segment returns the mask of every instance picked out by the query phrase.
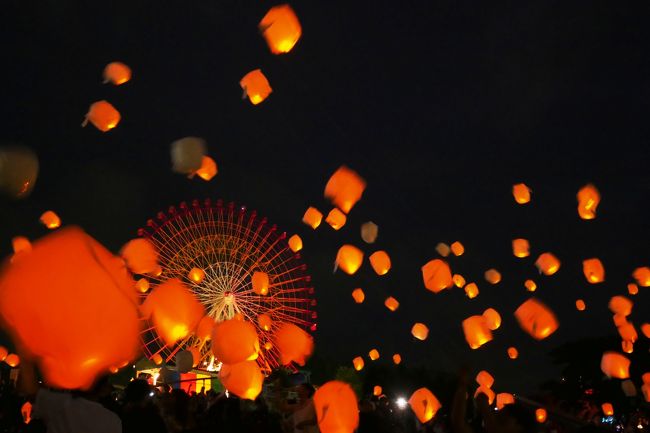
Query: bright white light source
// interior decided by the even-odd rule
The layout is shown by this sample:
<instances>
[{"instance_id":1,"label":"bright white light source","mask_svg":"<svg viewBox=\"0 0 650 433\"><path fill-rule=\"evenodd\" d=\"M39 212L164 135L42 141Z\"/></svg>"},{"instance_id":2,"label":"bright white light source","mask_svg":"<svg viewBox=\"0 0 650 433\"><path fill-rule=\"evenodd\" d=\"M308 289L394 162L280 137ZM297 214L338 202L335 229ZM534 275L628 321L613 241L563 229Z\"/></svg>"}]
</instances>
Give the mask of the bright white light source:
<instances>
[{"instance_id":1,"label":"bright white light source","mask_svg":"<svg viewBox=\"0 0 650 433\"><path fill-rule=\"evenodd\" d=\"M407 400L403 397L398 397L400 398L397 398L396 402L395 402L398 408L401 409L405 409L408 404Z\"/></svg>"}]
</instances>

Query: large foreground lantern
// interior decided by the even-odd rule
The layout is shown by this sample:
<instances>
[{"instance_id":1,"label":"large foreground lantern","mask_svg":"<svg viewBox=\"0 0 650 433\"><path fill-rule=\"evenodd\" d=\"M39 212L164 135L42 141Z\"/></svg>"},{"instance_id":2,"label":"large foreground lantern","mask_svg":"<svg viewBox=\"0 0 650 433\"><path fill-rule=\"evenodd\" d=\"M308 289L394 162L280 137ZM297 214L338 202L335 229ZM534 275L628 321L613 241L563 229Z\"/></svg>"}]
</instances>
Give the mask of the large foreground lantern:
<instances>
[{"instance_id":1,"label":"large foreground lantern","mask_svg":"<svg viewBox=\"0 0 650 433\"><path fill-rule=\"evenodd\" d=\"M544 339L556 331L559 326L559 324L553 312L541 302L532 298L520 305L515 312L515 316L521 328L535 339L540 340Z\"/></svg>"},{"instance_id":2,"label":"large foreground lantern","mask_svg":"<svg viewBox=\"0 0 650 433\"><path fill-rule=\"evenodd\" d=\"M258 365L255 361L245 361L235 364L223 364L219 373L219 379L227 390L232 393L243 399L255 400L262 390L264 377Z\"/></svg>"},{"instance_id":3,"label":"large foreground lantern","mask_svg":"<svg viewBox=\"0 0 650 433\"><path fill-rule=\"evenodd\" d=\"M245 361L251 361L257 359L260 350L259 339L255 326L251 323L236 317L229 320L225 320L214 325L212 333L212 351L216 359L227 364L236 364Z\"/></svg>"},{"instance_id":4,"label":"large foreground lantern","mask_svg":"<svg viewBox=\"0 0 650 433\"><path fill-rule=\"evenodd\" d=\"M274 345L278 349L280 356L280 362L283 366L294 362L300 366L304 366L307 360L311 355L313 351L313 337L299 327L291 323L282 323L274 334Z\"/></svg>"},{"instance_id":5,"label":"large foreground lantern","mask_svg":"<svg viewBox=\"0 0 650 433\"><path fill-rule=\"evenodd\" d=\"M366 186L365 180L356 172L345 166L341 166L330 178L327 183L324 192L324 196L345 213L349 213L352 208L361 198Z\"/></svg>"},{"instance_id":6,"label":"large foreground lantern","mask_svg":"<svg viewBox=\"0 0 650 433\"><path fill-rule=\"evenodd\" d=\"M357 399L355 394L351 387L346 383L338 381L331 381L326 383L317 390L313 397L314 407L316 411L318 427L321 433L352 433L357 429L359 422L359 415Z\"/></svg>"},{"instance_id":7,"label":"large foreground lantern","mask_svg":"<svg viewBox=\"0 0 650 433\"><path fill-rule=\"evenodd\" d=\"M141 238L130 240L122 248L120 254L126 262L128 268L135 274L145 274L154 272L158 267L158 253L153 245L149 240Z\"/></svg>"},{"instance_id":8,"label":"large foreground lantern","mask_svg":"<svg viewBox=\"0 0 650 433\"><path fill-rule=\"evenodd\" d=\"M287 4L283 4L271 8L262 19L258 26L264 37L270 49L273 54L281 54L288 53L300 39L302 31L300 23L293 9Z\"/></svg>"},{"instance_id":9,"label":"large foreground lantern","mask_svg":"<svg viewBox=\"0 0 650 433\"><path fill-rule=\"evenodd\" d=\"M420 388L413 393L409 399L408 402L413 412L421 423L425 423L434 418L438 410L442 407L439 401L431 391L426 388Z\"/></svg>"},{"instance_id":10,"label":"large foreground lantern","mask_svg":"<svg viewBox=\"0 0 650 433\"><path fill-rule=\"evenodd\" d=\"M629 375L630 360L623 355L616 352L604 352L601 359L601 369L603 373L609 377L620 379L628 379L630 374Z\"/></svg>"},{"instance_id":11,"label":"large foreground lantern","mask_svg":"<svg viewBox=\"0 0 650 433\"><path fill-rule=\"evenodd\" d=\"M463 321L462 324L463 331L467 342L471 349L477 349L486 343L492 340L492 333L488 327L485 318L482 316L476 315L468 318Z\"/></svg>"},{"instance_id":12,"label":"large foreground lantern","mask_svg":"<svg viewBox=\"0 0 650 433\"><path fill-rule=\"evenodd\" d=\"M453 281L451 270L448 264L444 261L440 259L435 259L430 261L421 268L425 287L432 292L437 293L447 288L452 287Z\"/></svg>"}]
</instances>

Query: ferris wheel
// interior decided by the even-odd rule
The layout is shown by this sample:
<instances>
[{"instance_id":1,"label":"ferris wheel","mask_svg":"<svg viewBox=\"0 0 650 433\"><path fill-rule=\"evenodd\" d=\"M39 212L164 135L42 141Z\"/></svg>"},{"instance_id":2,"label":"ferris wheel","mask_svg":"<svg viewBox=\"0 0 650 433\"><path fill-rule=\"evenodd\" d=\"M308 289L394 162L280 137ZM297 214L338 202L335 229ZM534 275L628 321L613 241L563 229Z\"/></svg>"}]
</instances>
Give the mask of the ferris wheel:
<instances>
[{"instance_id":1,"label":"ferris wheel","mask_svg":"<svg viewBox=\"0 0 650 433\"><path fill-rule=\"evenodd\" d=\"M281 232L265 218L260 218L255 211L248 212L244 206L207 199L203 202L195 200L189 205L184 202L177 207L171 206L167 212L159 212L156 218L148 221L146 227L138 230L139 236L149 239L159 252L159 262L163 271L157 276L147 276L151 289L170 278L178 278L186 284L204 306L207 314L219 322L240 314L257 327L261 350L258 360L261 369L268 372L279 365L279 355L270 340L273 332L280 323L290 322L308 331L315 331L317 314L314 310L316 303L310 277L300 255L289 248L285 233ZM143 352L149 358L159 355L167 362L172 362L179 351L194 347L200 354L199 368L213 367L214 360L208 343L191 335L172 346L166 345L156 333L152 324L147 319L141 335ZM255 271L268 273L270 281L268 294L261 296L253 291L251 277ZM272 321L271 330L261 330L256 317L261 314L267 314ZM187 274L194 268L202 269L205 274L200 282L193 281ZM142 294L143 300L152 291Z\"/></svg>"}]
</instances>

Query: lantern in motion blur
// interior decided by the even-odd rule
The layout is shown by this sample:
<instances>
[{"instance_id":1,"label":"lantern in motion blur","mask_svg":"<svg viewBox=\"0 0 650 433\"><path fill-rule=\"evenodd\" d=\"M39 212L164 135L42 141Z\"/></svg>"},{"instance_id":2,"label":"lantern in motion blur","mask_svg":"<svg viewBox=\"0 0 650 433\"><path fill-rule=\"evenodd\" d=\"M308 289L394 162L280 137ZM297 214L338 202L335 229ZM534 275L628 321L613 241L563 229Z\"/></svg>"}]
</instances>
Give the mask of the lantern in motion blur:
<instances>
[{"instance_id":1,"label":"lantern in motion blur","mask_svg":"<svg viewBox=\"0 0 650 433\"><path fill-rule=\"evenodd\" d=\"M633 283L629 283L627 286L628 290L628 292L630 295L634 295L638 294L638 287L637 285Z\"/></svg>"},{"instance_id":2,"label":"lantern in motion blur","mask_svg":"<svg viewBox=\"0 0 650 433\"><path fill-rule=\"evenodd\" d=\"M341 247L338 252L336 258L336 266L342 270L349 275L351 275L357 272L361 265L363 260L363 252L359 249L352 245L346 244Z\"/></svg>"},{"instance_id":3,"label":"lantern in motion blur","mask_svg":"<svg viewBox=\"0 0 650 433\"><path fill-rule=\"evenodd\" d=\"M365 180L359 176L359 174L345 166L341 166L330 178L327 183L324 192L324 196L328 199L337 207L345 213L349 213L352 208L361 198L366 186Z\"/></svg>"},{"instance_id":4,"label":"lantern in motion blur","mask_svg":"<svg viewBox=\"0 0 650 433\"><path fill-rule=\"evenodd\" d=\"M137 238L126 243L121 249L120 254L125 261L128 268L135 274L142 274L153 273L159 268L158 261L158 253L151 241L143 238Z\"/></svg>"},{"instance_id":5,"label":"lantern in motion blur","mask_svg":"<svg viewBox=\"0 0 650 433\"><path fill-rule=\"evenodd\" d=\"M244 361L234 364L223 364L219 373L219 379L227 390L242 399L255 400L261 392L264 378L256 361Z\"/></svg>"},{"instance_id":6,"label":"lantern in motion blur","mask_svg":"<svg viewBox=\"0 0 650 433\"><path fill-rule=\"evenodd\" d=\"M491 284L498 284L501 280L501 274L495 269L491 268L486 271L484 275L486 281L490 283Z\"/></svg>"},{"instance_id":7,"label":"lantern in motion blur","mask_svg":"<svg viewBox=\"0 0 650 433\"><path fill-rule=\"evenodd\" d=\"M200 168L195 172L196 175L205 181L209 181L216 175L218 171L216 163L211 157L207 156L203 156Z\"/></svg>"},{"instance_id":8,"label":"lantern in motion blur","mask_svg":"<svg viewBox=\"0 0 650 433\"><path fill-rule=\"evenodd\" d=\"M583 311L586 309L586 305L584 301L581 299L579 299L575 301L576 309L579 311Z\"/></svg>"},{"instance_id":9,"label":"lantern in motion blur","mask_svg":"<svg viewBox=\"0 0 650 433\"><path fill-rule=\"evenodd\" d=\"M258 271L255 271L252 276L252 288L254 292L259 295L267 295L269 288L269 277L267 273Z\"/></svg>"},{"instance_id":10,"label":"lantern in motion blur","mask_svg":"<svg viewBox=\"0 0 650 433\"><path fill-rule=\"evenodd\" d=\"M280 364L285 365L294 362L300 366L304 366L307 360L313 353L313 337L299 327L291 323L284 323L279 326L274 335L274 344L277 348L280 354Z\"/></svg>"},{"instance_id":11,"label":"lantern in motion blur","mask_svg":"<svg viewBox=\"0 0 650 433\"><path fill-rule=\"evenodd\" d=\"M358 356L353 359L353 365L356 371L359 371L363 369L365 364L363 358L359 356Z\"/></svg>"},{"instance_id":12,"label":"lantern in motion blur","mask_svg":"<svg viewBox=\"0 0 650 433\"><path fill-rule=\"evenodd\" d=\"M387 274L391 267L391 261L389 255L384 251L380 250L375 252L369 256L369 260L373 269L377 275L383 275Z\"/></svg>"},{"instance_id":13,"label":"lantern in motion blur","mask_svg":"<svg viewBox=\"0 0 650 433\"><path fill-rule=\"evenodd\" d=\"M439 255L443 257L447 257L451 251L449 246L447 244L443 243L438 243L436 247L436 251Z\"/></svg>"},{"instance_id":14,"label":"lantern in motion blur","mask_svg":"<svg viewBox=\"0 0 650 433\"><path fill-rule=\"evenodd\" d=\"M471 349L476 349L480 347L484 344L492 340L492 334L486 323L484 316L475 315L466 319L462 322L462 326L465 337L466 340Z\"/></svg>"},{"instance_id":15,"label":"lantern in motion blur","mask_svg":"<svg viewBox=\"0 0 650 433\"><path fill-rule=\"evenodd\" d=\"M591 258L583 261L583 272L588 282L592 284L600 283L604 281L605 273L604 267L601 261L597 258Z\"/></svg>"},{"instance_id":16,"label":"lantern in motion blur","mask_svg":"<svg viewBox=\"0 0 650 433\"><path fill-rule=\"evenodd\" d=\"M487 388L492 388L492 387L494 383L494 378L490 373L485 370L481 370L477 375L475 379L478 384Z\"/></svg>"},{"instance_id":17,"label":"lantern in motion blur","mask_svg":"<svg viewBox=\"0 0 650 433\"><path fill-rule=\"evenodd\" d=\"M321 433L352 433L357 429L359 422L359 412L356 395L350 386L346 383L338 381L329 381L322 386L314 393L313 400L318 426Z\"/></svg>"},{"instance_id":18,"label":"lantern in motion blur","mask_svg":"<svg viewBox=\"0 0 650 433\"><path fill-rule=\"evenodd\" d=\"M296 252L300 251L303 247L303 243L301 238L297 234L293 234L288 240L288 244L291 251L295 253Z\"/></svg>"},{"instance_id":19,"label":"lantern in motion blur","mask_svg":"<svg viewBox=\"0 0 650 433\"><path fill-rule=\"evenodd\" d=\"M391 311L397 311L395 310L399 307L399 303L393 296L389 297L385 300L385 306Z\"/></svg>"},{"instance_id":20,"label":"lantern in motion blur","mask_svg":"<svg viewBox=\"0 0 650 433\"><path fill-rule=\"evenodd\" d=\"M507 350L508 355L510 359L514 359L513 360L518 358L518 350L514 347L509 347Z\"/></svg>"},{"instance_id":21,"label":"lantern in motion blur","mask_svg":"<svg viewBox=\"0 0 650 433\"><path fill-rule=\"evenodd\" d=\"M213 330L216 323L214 319L211 316L207 315L200 320L195 332L195 336L202 341L206 341L211 339Z\"/></svg>"},{"instance_id":22,"label":"lantern in motion blur","mask_svg":"<svg viewBox=\"0 0 650 433\"><path fill-rule=\"evenodd\" d=\"M262 330L266 331L270 331L272 327L272 320L270 316L267 314L263 313L258 315L257 319L258 325Z\"/></svg>"},{"instance_id":23,"label":"lantern in motion blur","mask_svg":"<svg viewBox=\"0 0 650 433\"><path fill-rule=\"evenodd\" d=\"M378 236L378 226L371 221L361 224L361 237L363 241L369 244L374 243Z\"/></svg>"},{"instance_id":24,"label":"lantern in motion blur","mask_svg":"<svg viewBox=\"0 0 650 433\"><path fill-rule=\"evenodd\" d=\"M633 277L637 282L639 286L644 287L650 287L650 267L640 267L635 269L633 273Z\"/></svg>"},{"instance_id":25,"label":"lantern in motion blur","mask_svg":"<svg viewBox=\"0 0 650 433\"><path fill-rule=\"evenodd\" d=\"M541 274L542 273L548 276L552 275L558 271L560 267L560 261L551 253L547 252L540 255L536 261L535 264Z\"/></svg>"},{"instance_id":26,"label":"lantern in motion blur","mask_svg":"<svg viewBox=\"0 0 650 433\"><path fill-rule=\"evenodd\" d=\"M177 173L191 175L199 170L203 164L203 159L207 153L205 140L199 137L187 136L172 142L171 147L172 170Z\"/></svg>"},{"instance_id":27,"label":"lantern in motion blur","mask_svg":"<svg viewBox=\"0 0 650 433\"><path fill-rule=\"evenodd\" d=\"M596 218L596 212L600 199L600 195L597 189L592 184L588 184L579 190L577 194L578 205L577 209L580 217L585 220L590 220Z\"/></svg>"},{"instance_id":28,"label":"lantern in motion blur","mask_svg":"<svg viewBox=\"0 0 650 433\"><path fill-rule=\"evenodd\" d=\"M352 296L355 301L355 302L359 304L364 302L365 298L365 294L361 288L357 288L353 290L352 295Z\"/></svg>"},{"instance_id":29,"label":"lantern in motion blur","mask_svg":"<svg viewBox=\"0 0 650 433\"><path fill-rule=\"evenodd\" d=\"M244 91L244 97L247 96L252 104L256 105L262 102L272 93L272 89L267 79L260 69L256 69L246 74L240 81L240 85Z\"/></svg>"},{"instance_id":30,"label":"lantern in motion blur","mask_svg":"<svg viewBox=\"0 0 650 433\"><path fill-rule=\"evenodd\" d=\"M399 365L401 363L402 359L400 354L397 353L393 355L392 359L394 363L394 364Z\"/></svg>"},{"instance_id":31,"label":"lantern in motion blur","mask_svg":"<svg viewBox=\"0 0 650 433\"><path fill-rule=\"evenodd\" d=\"M459 288L463 288L465 286L466 282L463 276L459 274L455 274L452 276L452 280L455 286Z\"/></svg>"},{"instance_id":32,"label":"lantern in motion blur","mask_svg":"<svg viewBox=\"0 0 650 433\"><path fill-rule=\"evenodd\" d=\"M476 398L481 394L485 395L486 396L488 400L488 404L490 405L493 403L496 396L495 392L491 389L482 385L480 385L476 390L474 396Z\"/></svg>"},{"instance_id":33,"label":"lantern in motion blur","mask_svg":"<svg viewBox=\"0 0 650 433\"><path fill-rule=\"evenodd\" d=\"M465 251L464 246L461 242L457 241L456 241L452 243L450 247L452 252L455 256L459 256L463 255Z\"/></svg>"},{"instance_id":34,"label":"lantern in motion blur","mask_svg":"<svg viewBox=\"0 0 650 433\"><path fill-rule=\"evenodd\" d=\"M535 416L538 423L543 423L546 421L547 417L547 413L545 409L543 408L537 408L535 412Z\"/></svg>"},{"instance_id":35,"label":"lantern in motion blur","mask_svg":"<svg viewBox=\"0 0 650 433\"><path fill-rule=\"evenodd\" d=\"M205 277L205 273L202 269L194 267L188 273L188 278L195 283L199 283L202 282Z\"/></svg>"},{"instance_id":36,"label":"lantern in motion blur","mask_svg":"<svg viewBox=\"0 0 650 433\"><path fill-rule=\"evenodd\" d=\"M141 293L145 293L149 290L150 286L149 282L146 278L142 278L138 280L137 280L135 284L135 289Z\"/></svg>"},{"instance_id":37,"label":"lantern in motion blur","mask_svg":"<svg viewBox=\"0 0 650 433\"><path fill-rule=\"evenodd\" d=\"M377 397L379 397L382 393L383 390L381 386L377 385L373 387L373 395Z\"/></svg>"},{"instance_id":38,"label":"lantern in motion blur","mask_svg":"<svg viewBox=\"0 0 650 433\"><path fill-rule=\"evenodd\" d=\"M433 419L437 412L441 407L440 402L432 392L426 388L423 387L415 391L408 400L411 409L421 423L425 423Z\"/></svg>"},{"instance_id":39,"label":"lantern in motion blur","mask_svg":"<svg viewBox=\"0 0 650 433\"><path fill-rule=\"evenodd\" d=\"M32 245L30 241L26 238L21 236L17 236L12 239L12 246L13 250L16 255L23 253L27 253L32 251Z\"/></svg>"},{"instance_id":40,"label":"lantern in motion blur","mask_svg":"<svg viewBox=\"0 0 650 433\"><path fill-rule=\"evenodd\" d=\"M0 346L0 362L4 361L6 358L8 354L8 350L3 346Z\"/></svg>"},{"instance_id":41,"label":"lantern in motion blur","mask_svg":"<svg viewBox=\"0 0 650 433\"><path fill-rule=\"evenodd\" d=\"M501 410L506 405L515 403L514 397L512 394L508 393L500 393L496 395L496 405L498 410Z\"/></svg>"},{"instance_id":42,"label":"lantern in motion blur","mask_svg":"<svg viewBox=\"0 0 650 433\"><path fill-rule=\"evenodd\" d=\"M432 292L437 293L453 285L451 270L446 262L440 259L435 259L430 261L421 268L425 287Z\"/></svg>"},{"instance_id":43,"label":"lantern in motion blur","mask_svg":"<svg viewBox=\"0 0 650 433\"><path fill-rule=\"evenodd\" d=\"M615 296L610 299L608 306L612 313L621 315L625 317L629 316L632 311L633 305L632 301L625 297L618 295L620 296Z\"/></svg>"},{"instance_id":44,"label":"lantern in motion blur","mask_svg":"<svg viewBox=\"0 0 650 433\"><path fill-rule=\"evenodd\" d=\"M428 327L422 323L419 323L419 322L414 324L411 330L412 335L417 339L423 341L427 339L429 331Z\"/></svg>"},{"instance_id":45,"label":"lantern in motion blur","mask_svg":"<svg viewBox=\"0 0 650 433\"><path fill-rule=\"evenodd\" d=\"M529 248L530 248L528 240L521 238L512 240L512 248L514 257L523 258L530 256Z\"/></svg>"},{"instance_id":46,"label":"lantern in motion blur","mask_svg":"<svg viewBox=\"0 0 650 433\"><path fill-rule=\"evenodd\" d=\"M6 356L5 361L6 364L13 368L18 367L20 363L20 358L18 355L11 353Z\"/></svg>"},{"instance_id":47,"label":"lantern in motion blur","mask_svg":"<svg viewBox=\"0 0 650 433\"><path fill-rule=\"evenodd\" d=\"M464 287L465 291L466 294L469 299L472 299L479 295L479 290L476 284L474 283L469 283Z\"/></svg>"},{"instance_id":48,"label":"lantern in motion blur","mask_svg":"<svg viewBox=\"0 0 650 433\"><path fill-rule=\"evenodd\" d=\"M119 62L110 62L104 69L103 73L104 83L111 83L115 85L120 85L128 82L131 78L132 73L130 68L123 63Z\"/></svg>"},{"instance_id":49,"label":"lantern in motion blur","mask_svg":"<svg viewBox=\"0 0 650 433\"><path fill-rule=\"evenodd\" d=\"M121 115L115 108L115 107L105 100L101 100L92 104L89 109L81 126L86 126L88 122L92 123L96 128L103 132L106 132L116 127L121 119Z\"/></svg>"},{"instance_id":50,"label":"lantern in motion blur","mask_svg":"<svg viewBox=\"0 0 650 433\"><path fill-rule=\"evenodd\" d=\"M485 320L485 322L489 329L493 331L499 328L501 324L501 317L496 310L492 308L489 308L484 311L482 315Z\"/></svg>"},{"instance_id":51,"label":"lantern in motion blur","mask_svg":"<svg viewBox=\"0 0 650 433\"><path fill-rule=\"evenodd\" d=\"M379 359L380 355L377 349L371 349L369 352L369 358L373 361Z\"/></svg>"},{"instance_id":52,"label":"lantern in motion blur","mask_svg":"<svg viewBox=\"0 0 650 433\"><path fill-rule=\"evenodd\" d=\"M605 416L612 416L614 415L614 411L613 407L611 403L603 403L601 406L602 411Z\"/></svg>"},{"instance_id":53,"label":"lantern in motion blur","mask_svg":"<svg viewBox=\"0 0 650 433\"><path fill-rule=\"evenodd\" d=\"M541 302L533 298L530 298L518 307L514 314L521 328L535 339L541 340L549 336L557 330L559 324L553 312Z\"/></svg>"},{"instance_id":54,"label":"lantern in motion blur","mask_svg":"<svg viewBox=\"0 0 650 433\"><path fill-rule=\"evenodd\" d=\"M318 228L322 221L323 216L321 212L317 209L313 207L309 207L303 216L302 222L314 229Z\"/></svg>"},{"instance_id":55,"label":"lantern in motion blur","mask_svg":"<svg viewBox=\"0 0 650 433\"><path fill-rule=\"evenodd\" d=\"M339 230L341 228L345 225L347 219L346 215L337 208L333 208L329 213L326 218L326 222L335 230Z\"/></svg>"},{"instance_id":56,"label":"lantern in motion blur","mask_svg":"<svg viewBox=\"0 0 650 433\"><path fill-rule=\"evenodd\" d=\"M531 197L530 190L525 184L521 183L513 185L512 191L515 201L519 204L525 204L530 202Z\"/></svg>"},{"instance_id":57,"label":"lantern in motion blur","mask_svg":"<svg viewBox=\"0 0 650 433\"><path fill-rule=\"evenodd\" d=\"M258 26L264 37L270 49L273 54L281 54L288 53L298 41L301 36L302 29L299 21L293 9L287 4L283 4L271 8L262 19Z\"/></svg>"},{"instance_id":58,"label":"lantern in motion blur","mask_svg":"<svg viewBox=\"0 0 650 433\"><path fill-rule=\"evenodd\" d=\"M40 220L43 225L49 229L55 229L61 226L61 221L59 217L54 211L48 210L41 215Z\"/></svg>"},{"instance_id":59,"label":"lantern in motion blur","mask_svg":"<svg viewBox=\"0 0 650 433\"><path fill-rule=\"evenodd\" d=\"M640 328L645 337L650 339L650 324L648 323L643 323Z\"/></svg>"},{"instance_id":60,"label":"lantern in motion blur","mask_svg":"<svg viewBox=\"0 0 650 433\"><path fill-rule=\"evenodd\" d=\"M616 352L609 351L604 353L603 354L601 360L601 370L606 376L621 379L629 379L629 372L630 362L628 358Z\"/></svg>"},{"instance_id":61,"label":"lantern in motion blur","mask_svg":"<svg viewBox=\"0 0 650 433\"><path fill-rule=\"evenodd\" d=\"M537 288L537 287L536 283L532 280L529 279L524 282L524 285L529 292L534 292Z\"/></svg>"}]
</instances>

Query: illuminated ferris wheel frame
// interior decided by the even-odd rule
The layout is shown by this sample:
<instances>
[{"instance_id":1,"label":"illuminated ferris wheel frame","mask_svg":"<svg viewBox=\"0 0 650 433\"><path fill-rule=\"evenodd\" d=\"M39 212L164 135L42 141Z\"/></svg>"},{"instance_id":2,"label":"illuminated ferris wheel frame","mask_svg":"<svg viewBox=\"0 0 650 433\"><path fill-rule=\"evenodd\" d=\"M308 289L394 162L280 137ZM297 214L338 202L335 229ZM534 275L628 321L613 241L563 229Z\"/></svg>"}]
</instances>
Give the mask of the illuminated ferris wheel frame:
<instances>
[{"instance_id":1,"label":"illuminated ferris wheel frame","mask_svg":"<svg viewBox=\"0 0 650 433\"><path fill-rule=\"evenodd\" d=\"M263 371L268 372L279 366L279 355L271 340L272 332L283 322L293 323L308 331L316 331L317 314L314 310L316 303L310 277L299 253L294 253L288 246L286 233L278 231L277 226L269 224L267 218L259 218L255 211L248 212L244 206L207 199L202 202L195 200L190 204L183 202L177 207L171 206L167 212L158 212L156 219L147 220L146 227L138 230L138 235L151 241L158 251L162 273L157 276L147 276L151 290L141 295L143 300L159 284L170 278L178 278L186 284L204 306L207 314L217 321L228 319L239 314L256 325L260 339L261 350L258 362ZM171 346L166 345L157 334L151 321L143 318L145 322L141 333L142 351L150 359L159 354L166 363L173 363L178 351L196 348L200 354L198 369L213 370L215 361L211 354L209 342L191 335ZM251 277L254 271L267 272L270 280L268 295L257 295L252 288ZM262 313L270 316L272 323L270 330L261 329L256 318ZM201 282L192 281L187 274L196 267L206 272Z\"/></svg>"}]
</instances>

